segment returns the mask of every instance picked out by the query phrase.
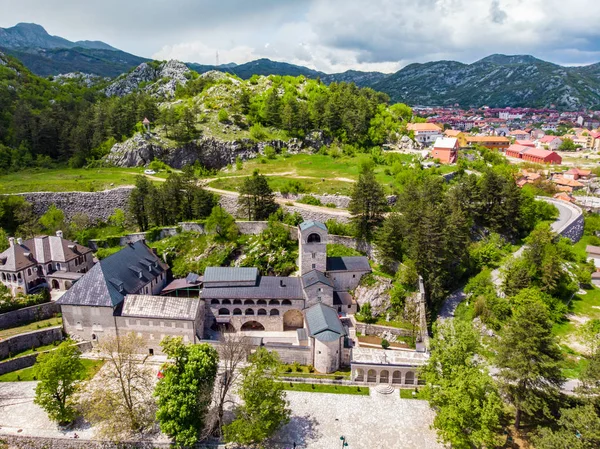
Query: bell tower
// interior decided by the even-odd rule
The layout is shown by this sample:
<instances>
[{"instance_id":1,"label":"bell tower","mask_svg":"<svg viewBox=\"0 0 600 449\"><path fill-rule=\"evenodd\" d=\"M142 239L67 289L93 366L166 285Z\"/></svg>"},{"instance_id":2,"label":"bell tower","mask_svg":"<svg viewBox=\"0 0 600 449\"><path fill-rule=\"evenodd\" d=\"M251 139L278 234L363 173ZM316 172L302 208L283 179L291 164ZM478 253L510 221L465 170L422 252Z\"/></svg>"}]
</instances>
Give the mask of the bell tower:
<instances>
[{"instance_id":1,"label":"bell tower","mask_svg":"<svg viewBox=\"0 0 600 449\"><path fill-rule=\"evenodd\" d=\"M313 270L317 270L322 272L326 272L326 247L328 239L328 232L327 228L323 223L316 221L306 221L299 225L299 239L300 274L303 275Z\"/></svg>"}]
</instances>

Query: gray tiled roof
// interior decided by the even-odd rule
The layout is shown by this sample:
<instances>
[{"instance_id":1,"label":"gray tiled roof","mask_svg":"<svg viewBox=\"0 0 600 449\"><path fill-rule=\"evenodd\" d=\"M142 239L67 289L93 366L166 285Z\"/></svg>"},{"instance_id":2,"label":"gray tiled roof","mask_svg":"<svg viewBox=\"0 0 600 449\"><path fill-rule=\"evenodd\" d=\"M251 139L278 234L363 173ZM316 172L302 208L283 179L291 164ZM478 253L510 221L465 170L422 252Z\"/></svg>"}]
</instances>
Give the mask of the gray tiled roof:
<instances>
[{"instance_id":1,"label":"gray tiled roof","mask_svg":"<svg viewBox=\"0 0 600 449\"><path fill-rule=\"evenodd\" d=\"M333 287L333 281L326 276L323 272L316 270L311 270L311 271L302 275L302 280L304 288L307 288L317 283L322 283L329 286Z\"/></svg>"},{"instance_id":2,"label":"gray tiled roof","mask_svg":"<svg viewBox=\"0 0 600 449\"><path fill-rule=\"evenodd\" d=\"M121 316L151 318L157 318L179 320L195 320L197 316L200 306L200 300L196 298L182 298L158 296L146 295L127 295L124 300Z\"/></svg>"},{"instance_id":3,"label":"gray tiled roof","mask_svg":"<svg viewBox=\"0 0 600 449\"><path fill-rule=\"evenodd\" d=\"M141 240L132 244L127 245L118 252L97 263L58 300L59 305L80 305L114 307L122 302L125 295L138 293L141 288L167 270L168 266L161 261ZM140 270L141 276L129 268L136 265ZM149 266L151 259L157 264Z\"/></svg>"},{"instance_id":4,"label":"gray tiled roof","mask_svg":"<svg viewBox=\"0 0 600 449\"><path fill-rule=\"evenodd\" d=\"M239 286L211 287L206 285L206 273L204 287L201 293L201 298L208 299L303 299L303 291L300 278L294 277L259 276L257 284L253 286Z\"/></svg>"},{"instance_id":5,"label":"gray tiled roof","mask_svg":"<svg viewBox=\"0 0 600 449\"><path fill-rule=\"evenodd\" d=\"M327 257L326 266L326 271L371 271L370 265L367 257L363 256L348 256L344 257Z\"/></svg>"},{"instance_id":6,"label":"gray tiled roof","mask_svg":"<svg viewBox=\"0 0 600 449\"><path fill-rule=\"evenodd\" d=\"M353 298L351 294L347 292L333 292L333 304L336 305L351 305L353 301Z\"/></svg>"},{"instance_id":7,"label":"gray tiled roof","mask_svg":"<svg viewBox=\"0 0 600 449\"><path fill-rule=\"evenodd\" d=\"M0 271L16 272L28 267L37 265L37 263L33 257L30 250L26 246L15 243L0 254Z\"/></svg>"},{"instance_id":8,"label":"gray tiled roof","mask_svg":"<svg viewBox=\"0 0 600 449\"><path fill-rule=\"evenodd\" d=\"M310 220L301 223L300 226L301 231L303 231L311 227L315 226L320 228L325 231L328 231L326 225L321 222L317 221Z\"/></svg>"},{"instance_id":9,"label":"gray tiled roof","mask_svg":"<svg viewBox=\"0 0 600 449\"><path fill-rule=\"evenodd\" d=\"M322 341L333 341L347 334L335 310L330 307L326 306L321 303L318 303L309 308L306 312L306 320L310 336Z\"/></svg>"},{"instance_id":10,"label":"gray tiled roof","mask_svg":"<svg viewBox=\"0 0 600 449\"><path fill-rule=\"evenodd\" d=\"M246 282L255 281L259 274L258 269L254 267L207 267L204 273L204 283L219 282Z\"/></svg>"}]
</instances>

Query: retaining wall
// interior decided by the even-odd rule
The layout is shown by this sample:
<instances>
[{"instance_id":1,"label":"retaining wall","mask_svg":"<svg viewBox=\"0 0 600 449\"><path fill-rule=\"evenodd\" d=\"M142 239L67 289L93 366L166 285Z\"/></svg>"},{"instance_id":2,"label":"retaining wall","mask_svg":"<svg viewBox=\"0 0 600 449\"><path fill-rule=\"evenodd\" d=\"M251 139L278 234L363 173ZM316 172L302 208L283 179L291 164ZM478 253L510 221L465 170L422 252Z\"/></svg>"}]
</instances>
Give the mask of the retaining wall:
<instances>
[{"instance_id":1,"label":"retaining wall","mask_svg":"<svg viewBox=\"0 0 600 449\"><path fill-rule=\"evenodd\" d=\"M154 448L169 449L173 446L169 443L159 443L148 441L120 442L116 443L105 441L98 441L82 439L75 439L67 437L57 438L8 435L0 435L0 443L6 443L10 449L112 449L149 449ZM193 445L195 449L223 449L227 446L217 443L210 443L204 442L199 444Z\"/></svg>"},{"instance_id":2,"label":"retaining wall","mask_svg":"<svg viewBox=\"0 0 600 449\"><path fill-rule=\"evenodd\" d=\"M0 361L0 375L26 368L33 366L35 363L39 354L49 352L49 350L46 351L38 352L24 356L15 358L10 360ZM76 343L82 353L92 350L92 343L85 341L87 342Z\"/></svg>"},{"instance_id":3,"label":"retaining wall","mask_svg":"<svg viewBox=\"0 0 600 449\"><path fill-rule=\"evenodd\" d=\"M63 339L62 326L55 326L10 337L0 341L0 360L7 358L11 355L8 354L15 354L32 348L50 344L56 341L60 341Z\"/></svg>"},{"instance_id":4,"label":"retaining wall","mask_svg":"<svg viewBox=\"0 0 600 449\"><path fill-rule=\"evenodd\" d=\"M13 311L0 314L0 329L5 329L11 327L16 327L30 323L30 322L48 319L54 316L55 314L60 312L60 306L55 302L49 302L20 309Z\"/></svg>"},{"instance_id":5,"label":"retaining wall","mask_svg":"<svg viewBox=\"0 0 600 449\"><path fill-rule=\"evenodd\" d=\"M71 219L76 214L80 213L89 216L92 221L107 221L108 217L114 213L115 209L119 209L128 210L128 205L129 197L133 187L122 187L109 190L94 192L35 192L16 194L23 197L32 204L34 213L39 216L45 213L52 204L63 211L67 219Z\"/></svg>"},{"instance_id":6,"label":"retaining wall","mask_svg":"<svg viewBox=\"0 0 600 449\"><path fill-rule=\"evenodd\" d=\"M381 337L385 335L385 334L406 337L413 335L410 330L387 326L363 323L356 321L354 324L356 331L364 335L375 335Z\"/></svg>"}]
</instances>

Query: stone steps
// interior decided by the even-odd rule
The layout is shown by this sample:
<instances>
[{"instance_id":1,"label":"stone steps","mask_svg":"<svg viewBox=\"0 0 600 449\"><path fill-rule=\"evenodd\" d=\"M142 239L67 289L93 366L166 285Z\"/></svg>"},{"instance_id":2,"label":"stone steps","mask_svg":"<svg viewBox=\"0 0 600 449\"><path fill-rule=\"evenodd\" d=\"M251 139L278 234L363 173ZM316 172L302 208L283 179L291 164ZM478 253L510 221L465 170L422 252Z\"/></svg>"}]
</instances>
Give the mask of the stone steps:
<instances>
[{"instance_id":1,"label":"stone steps","mask_svg":"<svg viewBox=\"0 0 600 449\"><path fill-rule=\"evenodd\" d=\"M378 393L383 394L390 394L394 393L395 389L394 387L388 384L381 384L377 386L376 385L375 389Z\"/></svg>"}]
</instances>

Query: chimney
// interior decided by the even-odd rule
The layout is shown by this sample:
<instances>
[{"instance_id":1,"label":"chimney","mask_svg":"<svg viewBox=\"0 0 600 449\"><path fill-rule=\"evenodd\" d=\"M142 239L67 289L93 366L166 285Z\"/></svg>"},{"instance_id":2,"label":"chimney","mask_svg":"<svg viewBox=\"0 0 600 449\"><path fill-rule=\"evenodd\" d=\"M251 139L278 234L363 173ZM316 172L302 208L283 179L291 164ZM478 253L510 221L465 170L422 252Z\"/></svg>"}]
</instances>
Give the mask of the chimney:
<instances>
[{"instance_id":1,"label":"chimney","mask_svg":"<svg viewBox=\"0 0 600 449\"><path fill-rule=\"evenodd\" d=\"M17 243L18 245L22 245L23 241L22 242L22 238L18 237L20 238L17 238Z\"/></svg>"},{"instance_id":2,"label":"chimney","mask_svg":"<svg viewBox=\"0 0 600 449\"><path fill-rule=\"evenodd\" d=\"M13 237L9 237L9 245L10 247L14 246L15 240L15 238Z\"/></svg>"},{"instance_id":3,"label":"chimney","mask_svg":"<svg viewBox=\"0 0 600 449\"><path fill-rule=\"evenodd\" d=\"M60 238L63 238L63 232L62 230L58 230L57 232L56 230L56 236Z\"/></svg>"}]
</instances>

